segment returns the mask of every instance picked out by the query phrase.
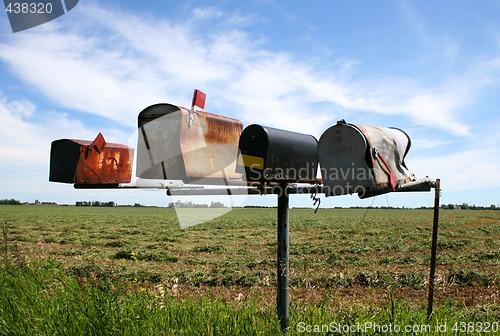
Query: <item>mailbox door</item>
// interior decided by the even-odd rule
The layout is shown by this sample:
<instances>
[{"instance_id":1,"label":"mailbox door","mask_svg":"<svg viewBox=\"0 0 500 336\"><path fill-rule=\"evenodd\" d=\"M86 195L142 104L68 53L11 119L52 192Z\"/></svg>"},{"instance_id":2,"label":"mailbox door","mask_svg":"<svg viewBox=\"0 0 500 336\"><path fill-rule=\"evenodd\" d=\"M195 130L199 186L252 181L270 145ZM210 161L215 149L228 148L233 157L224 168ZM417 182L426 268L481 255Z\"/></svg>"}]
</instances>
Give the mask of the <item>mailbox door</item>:
<instances>
[{"instance_id":1,"label":"mailbox door","mask_svg":"<svg viewBox=\"0 0 500 336\"><path fill-rule=\"evenodd\" d=\"M138 115L138 123L137 168L136 173L138 177L148 179L183 179L185 175L185 169L180 146L180 137L182 121L182 113L178 107L170 104L156 104L145 109Z\"/></svg>"},{"instance_id":2,"label":"mailbox door","mask_svg":"<svg viewBox=\"0 0 500 336\"><path fill-rule=\"evenodd\" d=\"M53 182L70 183L75 183L76 168L80 154L81 145L69 139L54 140L51 145L50 164L49 181Z\"/></svg>"},{"instance_id":3,"label":"mailbox door","mask_svg":"<svg viewBox=\"0 0 500 336\"><path fill-rule=\"evenodd\" d=\"M318 145L318 157L321 169L320 169L324 184L327 196L343 195L348 194L374 190L376 187L372 173L371 160L369 156L368 144L363 134L354 125L348 124L338 124L331 127L324 132L320 138Z\"/></svg>"},{"instance_id":4,"label":"mailbox door","mask_svg":"<svg viewBox=\"0 0 500 336\"><path fill-rule=\"evenodd\" d=\"M265 180L264 175L264 169L266 166L268 147L268 136L266 131L261 125L248 125L243 131L239 140L239 150L240 152L238 162L237 172L241 173L245 173L247 181L260 181Z\"/></svg>"}]
</instances>

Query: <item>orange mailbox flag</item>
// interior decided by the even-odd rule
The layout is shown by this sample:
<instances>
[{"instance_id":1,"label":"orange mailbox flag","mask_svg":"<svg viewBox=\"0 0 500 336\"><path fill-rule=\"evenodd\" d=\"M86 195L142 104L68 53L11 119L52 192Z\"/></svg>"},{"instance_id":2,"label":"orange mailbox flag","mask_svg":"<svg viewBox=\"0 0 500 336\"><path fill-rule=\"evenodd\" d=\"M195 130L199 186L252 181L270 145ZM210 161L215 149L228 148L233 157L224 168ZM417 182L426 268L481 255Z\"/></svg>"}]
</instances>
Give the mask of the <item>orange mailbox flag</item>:
<instances>
[{"instance_id":1,"label":"orange mailbox flag","mask_svg":"<svg viewBox=\"0 0 500 336\"><path fill-rule=\"evenodd\" d=\"M93 142L91 143L90 148L91 149L95 149L100 154L106 145L107 144L102 133L99 133Z\"/></svg>"}]
</instances>

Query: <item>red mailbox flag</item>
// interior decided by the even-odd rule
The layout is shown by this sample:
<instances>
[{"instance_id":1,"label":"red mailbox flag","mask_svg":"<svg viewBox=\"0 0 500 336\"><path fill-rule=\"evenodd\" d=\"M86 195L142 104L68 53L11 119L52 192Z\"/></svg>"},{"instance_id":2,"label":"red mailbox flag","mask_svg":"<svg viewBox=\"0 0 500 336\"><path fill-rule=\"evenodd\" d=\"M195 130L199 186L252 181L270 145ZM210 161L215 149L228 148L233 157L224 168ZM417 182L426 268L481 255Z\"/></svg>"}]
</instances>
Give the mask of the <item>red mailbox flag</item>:
<instances>
[{"instance_id":1,"label":"red mailbox flag","mask_svg":"<svg viewBox=\"0 0 500 336\"><path fill-rule=\"evenodd\" d=\"M197 89L194 90L194 91L192 103L192 107L197 106L201 108L202 109L204 109L206 97L206 94L201 91Z\"/></svg>"}]
</instances>

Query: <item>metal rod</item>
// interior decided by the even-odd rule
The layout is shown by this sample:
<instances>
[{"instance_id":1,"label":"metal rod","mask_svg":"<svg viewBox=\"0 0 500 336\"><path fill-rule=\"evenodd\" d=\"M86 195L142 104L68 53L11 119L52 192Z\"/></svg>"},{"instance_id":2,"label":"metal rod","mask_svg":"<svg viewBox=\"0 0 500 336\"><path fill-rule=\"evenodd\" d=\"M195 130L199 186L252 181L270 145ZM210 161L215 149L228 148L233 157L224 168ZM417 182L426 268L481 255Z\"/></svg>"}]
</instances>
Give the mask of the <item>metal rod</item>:
<instances>
[{"instance_id":1,"label":"metal rod","mask_svg":"<svg viewBox=\"0 0 500 336\"><path fill-rule=\"evenodd\" d=\"M282 331L286 333L288 326L288 320L289 314L288 310L289 306L288 289L289 263L289 195L287 192L287 184L282 184L280 188L282 192L278 194L277 232L277 238L278 242L277 251L277 312Z\"/></svg>"},{"instance_id":2,"label":"metal rod","mask_svg":"<svg viewBox=\"0 0 500 336\"><path fill-rule=\"evenodd\" d=\"M432 237L431 257L430 262L429 290L428 297L427 318L430 318L433 310L434 287L434 283L436 264L437 246L438 232L439 210L439 203L441 190L440 189L440 179L436 179L435 186L434 214L433 222Z\"/></svg>"}]
</instances>

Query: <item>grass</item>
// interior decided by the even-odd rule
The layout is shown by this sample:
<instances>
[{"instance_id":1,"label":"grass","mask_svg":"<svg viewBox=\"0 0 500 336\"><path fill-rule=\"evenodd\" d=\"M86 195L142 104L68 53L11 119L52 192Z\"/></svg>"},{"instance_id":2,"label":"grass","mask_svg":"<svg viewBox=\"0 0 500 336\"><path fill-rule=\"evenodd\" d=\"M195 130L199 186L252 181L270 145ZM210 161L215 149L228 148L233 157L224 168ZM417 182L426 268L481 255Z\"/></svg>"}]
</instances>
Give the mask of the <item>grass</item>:
<instances>
[{"instance_id":1,"label":"grass","mask_svg":"<svg viewBox=\"0 0 500 336\"><path fill-rule=\"evenodd\" d=\"M5 288L0 295L2 314L0 320L0 335L79 335L83 334L94 335L215 335L219 334L234 335L247 335L260 334L259 330L267 334L277 333L279 325L267 322L275 319L270 309L262 310L256 302L251 302L243 308L236 305L228 305L219 300L199 299L182 299L166 294L161 284L146 291L144 287L132 288L122 281L114 282L93 279L91 282L83 282L68 274L56 261L52 260L19 268L6 268L0 277L0 281Z\"/></svg>"},{"instance_id":2,"label":"grass","mask_svg":"<svg viewBox=\"0 0 500 336\"><path fill-rule=\"evenodd\" d=\"M227 335L280 334L275 312L276 209L237 209L208 223L181 230L172 208L105 208L46 206L0 206L2 230L0 292L0 335L33 334L80 334ZM364 216L366 210L346 209L320 209L317 214L307 209L292 209L290 216L290 334L298 334L307 325L320 327L331 322L345 325L360 323L431 325L433 332L438 325L446 321L450 334L452 325L461 321L473 322L500 321L499 297L500 281L500 211L441 211L434 315L430 321L425 317L432 219L432 210L371 210Z\"/></svg>"}]
</instances>

